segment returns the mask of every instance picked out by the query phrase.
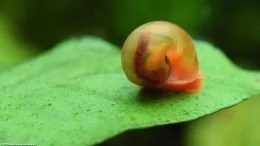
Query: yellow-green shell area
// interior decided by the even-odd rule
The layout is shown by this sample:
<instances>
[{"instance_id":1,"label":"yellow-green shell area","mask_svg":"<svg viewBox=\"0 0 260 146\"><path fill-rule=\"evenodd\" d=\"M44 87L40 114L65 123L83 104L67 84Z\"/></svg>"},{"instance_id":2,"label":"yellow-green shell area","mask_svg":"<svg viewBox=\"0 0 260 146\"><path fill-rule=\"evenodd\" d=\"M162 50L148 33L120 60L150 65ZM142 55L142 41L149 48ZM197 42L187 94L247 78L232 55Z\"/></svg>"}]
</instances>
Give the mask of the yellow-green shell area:
<instances>
[{"instance_id":1,"label":"yellow-green shell area","mask_svg":"<svg viewBox=\"0 0 260 146\"><path fill-rule=\"evenodd\" d=\"M193 44L192 39L183 29L176 25L172 23L163 21L155 21L144 24L137 28L129 35L124 44L122 50L122 55L121 57L123 70L128 79L132 82L138 85L146 87L147 86L152 86L164 84L184 84L191 81L195 79L199 71L199 67L197 61L195 49ZM136 72L136 68L140 68L144 71L143 73L149 72L149 67L158 69L163 72L156 74L156 78L161 78L157 80L160 82L152 81L146 78L142 77L146 75L141 75ZM162 59L154 62L160 62L154 66L153 65L147 66L147 62L151 56L155 58ZM144 38L147 43L144 48L140 48L140 40ZM136 67L136 61L142 62ZM176 54L181 55L176 61ZM141 51L137 49L143 49L141 54L136 52ZM139 56L140 57L136 57L137 53Z\"/></svg>"}]
</instances>

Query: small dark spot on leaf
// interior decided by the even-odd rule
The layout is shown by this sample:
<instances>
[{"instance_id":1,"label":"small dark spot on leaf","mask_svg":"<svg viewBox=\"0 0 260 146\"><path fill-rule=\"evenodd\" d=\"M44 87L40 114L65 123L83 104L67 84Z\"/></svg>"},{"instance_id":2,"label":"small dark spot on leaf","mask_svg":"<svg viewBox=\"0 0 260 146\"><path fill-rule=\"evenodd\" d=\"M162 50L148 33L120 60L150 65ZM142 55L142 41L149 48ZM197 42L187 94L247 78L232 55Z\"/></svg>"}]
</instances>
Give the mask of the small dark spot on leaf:
<instances>
[{"instance_id":1,"label":"small dark spot on leaf","mask_svg":"<svg viewBox=\"0 0 260 146\"><path fill-rule=\"evenodd\" d=\"M52 103L48 103L48 106L52 106Z\"/></svg>"},{"instance_id":2,"label":"small dark spot on leaf","mask_svg":"<svg viewBox=\"0 0 260 146\"><path fill-rule=\"evenodd\" d=\"M77 112L72 113L75 115L73 116L76 116L80 113Z\"/></svg>"}]
</instances>

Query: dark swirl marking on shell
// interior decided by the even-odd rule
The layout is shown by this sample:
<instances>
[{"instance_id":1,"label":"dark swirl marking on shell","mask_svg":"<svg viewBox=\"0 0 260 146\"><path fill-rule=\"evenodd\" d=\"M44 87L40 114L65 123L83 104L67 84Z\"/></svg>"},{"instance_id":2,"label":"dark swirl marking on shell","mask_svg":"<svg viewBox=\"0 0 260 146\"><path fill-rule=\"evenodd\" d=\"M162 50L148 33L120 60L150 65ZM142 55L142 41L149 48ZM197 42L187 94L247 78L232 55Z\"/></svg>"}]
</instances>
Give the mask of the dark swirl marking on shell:
<instances>
[{"instance_id":1,"label":"dark swirl marking on shell","mask_svg":"<svg viewBox=\"0 0 260 146\"><path fill-rule=\"evenodd\" d=\"M134 64L136 74L140 77L146 80L150 80L145 74L144 68L143 65L143 56L147 50L148 40L148 35L142 34L139 39L138 42L136 49L134 60L134 62L135 66Z\"/></svg>"}]
</instances>

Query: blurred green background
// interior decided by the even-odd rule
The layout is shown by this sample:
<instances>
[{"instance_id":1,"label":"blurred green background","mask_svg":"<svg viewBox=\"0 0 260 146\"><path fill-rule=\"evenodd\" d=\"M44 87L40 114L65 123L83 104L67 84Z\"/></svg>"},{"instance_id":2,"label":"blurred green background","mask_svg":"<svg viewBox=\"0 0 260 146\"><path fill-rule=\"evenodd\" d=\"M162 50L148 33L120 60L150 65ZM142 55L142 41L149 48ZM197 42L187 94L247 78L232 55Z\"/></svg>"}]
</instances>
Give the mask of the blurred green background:
<instances>
[{"instance_id":1,"label":"blurred green background","mask_svg":"<svg viewBox=\"0 0 260 146\"><path fill-rule=\"evenodd\" d=\"M36 0L18 0L14 1L6 0L0 0L0 60L11 61L19 61L51 48L54 44L72 36L83 35L93 35L101 37L120 47L126 37L133 29L146 22L156 20L165 20L173 22L179 25L189 32L195 39L200 39L208 41L221 48L230 58L243 67L254 69L260 68L260 0L238 0L234 1L218 0L165 0L161 1L155 0L46 0L42 1Z\"/></svg>"},{"instance_id":2,"label":"blurred green background","mask_svg":"<svg viewBox=\"0 0 260 146\"><path fill-rule=\"evenodd\" d=\"M6 66L20 63L48 50L57 43L74 36L85 35L93 35L98 36L120 47L129 33L138 26L149 21L158 20L164 20L173 22L179 25L192 35L194 39L205 40L212 43L223 50L234 62L242 67L250 69L260 69L260 0L254 0L173 0L74 0L18 0L14 1L8 0L0 0L0 71L5 69ZM218 143L218 146L230 145L231 146L247 146L249 141L250 146L256 146L260 145L259 136L260 132L258 111L260 95L252 101L226 111L189 123L172 125L159 127L143 130L127 132L107 141L101 145L109 146L114 145L181 145L196 146L211 145ZM225 123L230 122L229 119L234 122L225 127ZM222 139L231 136L231 138L224 141ZM229 135L222 134L229 132Z\"/></svg>"}]
</instances>

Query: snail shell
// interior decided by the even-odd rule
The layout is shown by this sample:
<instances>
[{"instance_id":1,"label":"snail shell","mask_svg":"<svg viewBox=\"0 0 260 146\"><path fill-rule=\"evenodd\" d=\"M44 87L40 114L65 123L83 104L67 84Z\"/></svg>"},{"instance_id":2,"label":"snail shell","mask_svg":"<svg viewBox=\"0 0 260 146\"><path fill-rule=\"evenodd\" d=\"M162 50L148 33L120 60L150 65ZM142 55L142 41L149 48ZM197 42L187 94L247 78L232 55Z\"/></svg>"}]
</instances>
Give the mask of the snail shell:
<instances>
[{"instance_id":1,"label":"snail shell","mask_svg":"<svg viewBox=\"0 0 260 146\"><path fill-rule=\"evenodd\" d=\"M127 78L133 83L143 87L152 88L159 88L173 90L177 91L192 92L200 91L201 87L202 79L196 54L192 39L183 29L176 25L172 23L163 21L155 21L144 24L137 28L129 35L124 44L122 50L122 54L121 58L123 70Z\"/></svg>"}]
</instances>

